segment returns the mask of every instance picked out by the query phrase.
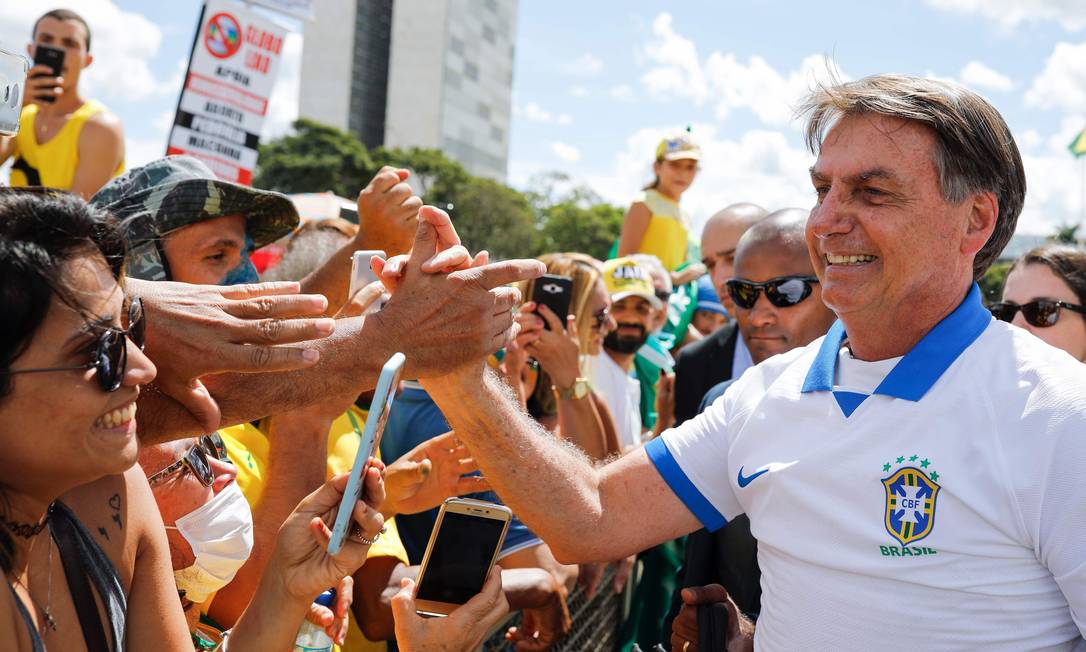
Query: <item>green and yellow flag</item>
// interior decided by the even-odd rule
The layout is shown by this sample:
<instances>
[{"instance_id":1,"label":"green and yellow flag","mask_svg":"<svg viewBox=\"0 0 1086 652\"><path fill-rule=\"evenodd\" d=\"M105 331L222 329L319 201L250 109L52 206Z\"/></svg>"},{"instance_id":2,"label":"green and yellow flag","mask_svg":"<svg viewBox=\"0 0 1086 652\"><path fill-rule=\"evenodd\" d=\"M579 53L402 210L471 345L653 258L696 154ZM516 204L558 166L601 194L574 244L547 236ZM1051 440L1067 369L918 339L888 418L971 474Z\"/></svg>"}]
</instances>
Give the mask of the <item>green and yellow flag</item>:
<instances>
[{"instance_id":1,"label":"green and yellow flag","mask_svg":"<svg viewBox=\"0 0 1086 652\"><path fill-rule=\"evenodd\" d=\"M1069 150L1077 157L1080 157L1086 155L1086 129L1083 129L1075 138L1069 146Z\"/></svg>"}]
</instances>

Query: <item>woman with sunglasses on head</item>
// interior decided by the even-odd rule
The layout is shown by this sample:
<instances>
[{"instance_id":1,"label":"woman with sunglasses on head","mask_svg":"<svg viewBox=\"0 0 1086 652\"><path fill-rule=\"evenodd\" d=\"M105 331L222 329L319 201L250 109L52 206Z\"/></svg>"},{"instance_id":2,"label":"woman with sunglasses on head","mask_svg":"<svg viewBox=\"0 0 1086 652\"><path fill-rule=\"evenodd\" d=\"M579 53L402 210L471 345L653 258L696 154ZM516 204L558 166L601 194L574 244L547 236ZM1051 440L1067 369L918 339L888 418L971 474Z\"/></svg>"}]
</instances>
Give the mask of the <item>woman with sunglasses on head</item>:
<instances>
[{"instance_id":1,"label":"woman with sunglasses on head","mask_svg":"<svg viewBox=\"0 0 1086 652\"><path fill-rule=\"evenodd\" d=\"M142 317L138 300L126 304L120 282L125 251L121 234L113 219L73 197L62 194L13 192L0 194L0 299L6 314L0 322L0 522L0 563L9 587L0 590L0 650L192 649L173 583L167 540L146 479L136 463L139 446L134 404L141 387L155 379L155 366L142 354ZM288 649L314 596L363 563L369 546L354 539L336 559L327 556L328 518L341 499L346 477L339 476L303 500L282 528L272 563L229 649ZM384 494L379 471L367 476L368 503L357 502L353 513L362 536L372 540L383 524L376 508Z\"/></svg>"},{"instance_id":2,"label":"woman with sunglasses on head","mask_svg":"<svg viewBox=\"0 0 1086 652\"><path fill-rule=\"evenodd\" d=\"M567 277L572 280L569 315L556 315L546 306L528 300L519 308L517 319L522 329L514 344L507 350L503 365L507 378L528 410L541 424L577 445L595 459L603 459L619 450L613 419L605 404L591 388L583 363L584 357L599 355L605 335L615 327L609 312L611 299L603 282L598 261L586 255L575 253L556 253L539 257L547 266L547 274ZM535 285L546 279L529 282L523 290L523 296L532 298Z\"/></svg>"},{"instance_id":3,"label":"woman with sunglasses on head","mask_svg":"<svg viewBox=\"0 0 1086 652\"><path fill-rule=\"evenodd\" d=\"M1029 331L1052 346L1065 350L1080 361L1086 362L1086 252L1065 245L1051 244L1036 248L1028 252L1015 262L1007 276L1001 302L989 306L995 318L1010 322Z\"/></svg>"}]
</instances>

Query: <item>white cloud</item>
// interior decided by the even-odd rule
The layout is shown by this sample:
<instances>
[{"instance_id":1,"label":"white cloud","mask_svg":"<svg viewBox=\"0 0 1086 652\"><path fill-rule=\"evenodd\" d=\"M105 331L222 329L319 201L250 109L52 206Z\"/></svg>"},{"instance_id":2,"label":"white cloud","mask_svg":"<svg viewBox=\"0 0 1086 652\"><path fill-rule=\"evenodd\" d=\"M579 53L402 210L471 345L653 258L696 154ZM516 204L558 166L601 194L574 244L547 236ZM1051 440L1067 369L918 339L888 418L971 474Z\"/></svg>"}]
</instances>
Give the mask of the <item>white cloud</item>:
<instances>
[{"instance_id":1,"label":"white cloud","mask_svg":"<svg viewBox=\"0 0 1086 652\"><path fill-rule=\"evenodd\" d=\"M620 84L611 88L608 95L613 99L620 102L629 103L634 102L635 100L633 89L628 84Z\"/></svg>"},{"instance_id":2,"label":"white cloud","mask_svg":"<svg viewBox=\"0 0 1086 652\"><path fill-rule=\"evenodd\" d=\"M1034 129L1026 129L1016 135L1015 139L1021 151L1024 152L1035 149L1041 144L1042 138L1038 131Z\"/></svg>"},{"instance_id":3,"label":"white cloud","mask_svg":"<svg viewBox=\"0 0 1086 652\"><path fill-rule=\"evenodd\" d=\"M519 107L516 112L518 115L522 115L530 121L548 124L568 125L573 123L573 117L566 113L556 114L544 109L535 103L530 102L521 109Z\"/></svg>"},{"instance_id":4,"label":"white cloud","mask_svg":"<svg viewBox=\"0 0 1086 652\"><path fill-rule=\"evenodd\" d=\"M269 107L261 133L261 142L266 142L289 132L291 124L298 118L298 100L300 85L303 38L302 34L297 32L288 32L284 42L278 77L269 99Z\"/></svg>"},{"instance_id":5,"label":"white cloud","mask_svg":"<svg viewBox=\"0 0 1086 652\"><path fill-rule=\"evenodd\" d=\"M774 209L789 207L810 208L814 198L807 171L814 158L804 149L791 143L784 132L755 129L736 138L722 136L715 124L694 124L691 129L703 151L699 174L692 186L682 197L683 208L692 216L694 234L699 233L704 221L715 212L731 203L749 201ZM644 184L651 181L653 153L660 139L682 129L686 125L669 125L638 130L627 138L625 147L615 158L610 168L605 172L587 175L588 184L603 197L619 206L625 206Z\"/></svg>"},{"instance_id":6,"label":"white cloud","mask_svg":"<svg viewBox=\"0 0 1086 652\"><path fill-rule=\"evenodd\" d=\"M978 14L996 21L1006 28L1012 28L1023 22L1037 22L1055 20L1067 31L1076 31L1086 26L1086 5L1080 0L925 0L928 5L941 10L965 14Z\"/></svg>"},{"instance_id":7,"label":"white cloud","mask_svg":"<svg viewBox=\"0 0 1086 652\"><path fill-rule=\"evenodd\" d=\"M1062 42L1057 44L1046 62L1043 70L1033 81L1025 96L1026 105L1042 108L1059 108L1071 111L1080 111L1086 108L1086 43L1074 44Z\"/></svg>"},{"instance_id":8,"label":"white cloud","mask_svg":"<svg viewBox=\"0 0 1086 652\"><path fill-rule=\"evenodd\" d=\"M978 61L973 60L967 63L960 72L960 79L964 85L974 88L1004 92L1012 90L1015 84L1009 77L993 69Z\"/></svg>"},{"instance_id":9,"label":"white cloud","mask_svg":"<svg viewBox=\"0 0 1086 652\"><path fill-rule=\"evenodd\" d=\"M829 80L834 75L843 80L848 77L835 69L831 61L822 55L811 55L800 61L799 68L782 75L762 57L753 54L745 63L731 53L712 52L702 61L693 41L677 33L673 28L671 15L665 12L658 15L652 25L653 38L643 49L649 67L640 80L651 97L661 100L687 100L698 106L712 104L717 120L725 119L736 109L746 109L752 112L766 125L778 127L790 124L795 106L802 97L819 83Z\"/></svg>"},{"instance_id":10,"label":"white cloud","mask_svg":"<svg viewBox=\"0 0 1086 652\"><path fill-rule=\"evenodd\" d=\"M569 92L573 97L582 98L589 96L590 92L588 88L582 85L576 85L570 88Z\"/></svg>"},{"instance_id":11,"label":"white cloud","mask_svg":"<svg viewBox=\"0 0 1086 652\"><path fill-rule=\"evenodd\" d=\"M586 52L572 62L567 63L564 67L567 73L577 76L586 77L593 77L598 75L602 72L604 65L601 59L591 53Z\"/></svg>"},{"instance_id":12,"label":"white cloud","mask_svg":"<svg viewBox=\"0 0 1086 652\"><path fill-rule=\"evenodd\" d=\"M571 145L559 141L551 142L550 148L552 153L560 159L568 163L574 163L580 160L581 154L577 148Z\"/></svg>"}]
</instances>

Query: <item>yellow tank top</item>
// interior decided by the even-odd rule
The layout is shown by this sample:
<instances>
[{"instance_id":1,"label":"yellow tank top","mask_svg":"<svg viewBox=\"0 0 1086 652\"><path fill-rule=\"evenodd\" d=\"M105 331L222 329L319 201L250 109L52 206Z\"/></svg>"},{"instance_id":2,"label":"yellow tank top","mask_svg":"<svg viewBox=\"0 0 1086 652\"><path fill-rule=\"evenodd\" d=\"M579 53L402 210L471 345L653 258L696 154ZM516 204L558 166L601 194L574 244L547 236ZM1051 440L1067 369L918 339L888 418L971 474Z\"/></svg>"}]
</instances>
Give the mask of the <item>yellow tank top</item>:
<instances>
[{"instance_id":1,"label":"yellow tank top","mask_svg":"<svg viewBox=\"0 0 1086 652\"><path fill-rule=\"evenodd\" d=\"M654 255L659 258L668 271L674 271L686 261L688 248L688 232L685 218L677 202L666 197L653 189L648 189L634 198L634 203L644 203L653 215L637 252Z\"/></svg>"},{"instance_id":2,"label":"yellow tank top","mask_svg":"<svg viewBox=\"0 0 1086 652\"><path fill-rule=\"evenodd\" d=\"M45 186L70 190L79 163L78 144L82 128L90 117L105 110L102 104L93 100L89 100L72 114L56 135L43 144L38 143L34 127L36 117L40 107L36 104L29 104L23 108L20 118L20 130L16 137L14 159L10 180L11 186ZM124 171L123 159L113 175L117 175Z\"/></svg>"}]
</instances>

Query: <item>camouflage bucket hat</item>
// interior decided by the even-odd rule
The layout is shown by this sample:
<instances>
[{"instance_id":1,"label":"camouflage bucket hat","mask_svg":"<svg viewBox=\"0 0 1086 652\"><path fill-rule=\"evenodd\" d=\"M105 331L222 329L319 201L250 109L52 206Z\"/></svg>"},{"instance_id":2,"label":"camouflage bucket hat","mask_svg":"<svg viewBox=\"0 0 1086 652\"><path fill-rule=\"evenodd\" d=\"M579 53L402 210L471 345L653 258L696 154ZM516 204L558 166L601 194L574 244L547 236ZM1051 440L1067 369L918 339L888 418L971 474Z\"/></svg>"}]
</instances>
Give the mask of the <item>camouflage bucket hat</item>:
<instances>
[{"instance_id":1,"label":"camouflage bucket hat","mask_svg":"<svg viewBox=\"0 0 1086 652\"><path fill-rule=\"evenodd\" d=\"M129 248L134 249L180 228L214 218L230 215L245 215L246 231L257 249L291 232L299 223L298 213L290 199L281 193L256 189L219 180L203 162L188 156L169 156L130 170L112 180L90 199L92 204L109 211L122 222Z\"/></svg>"}]
</instances>

